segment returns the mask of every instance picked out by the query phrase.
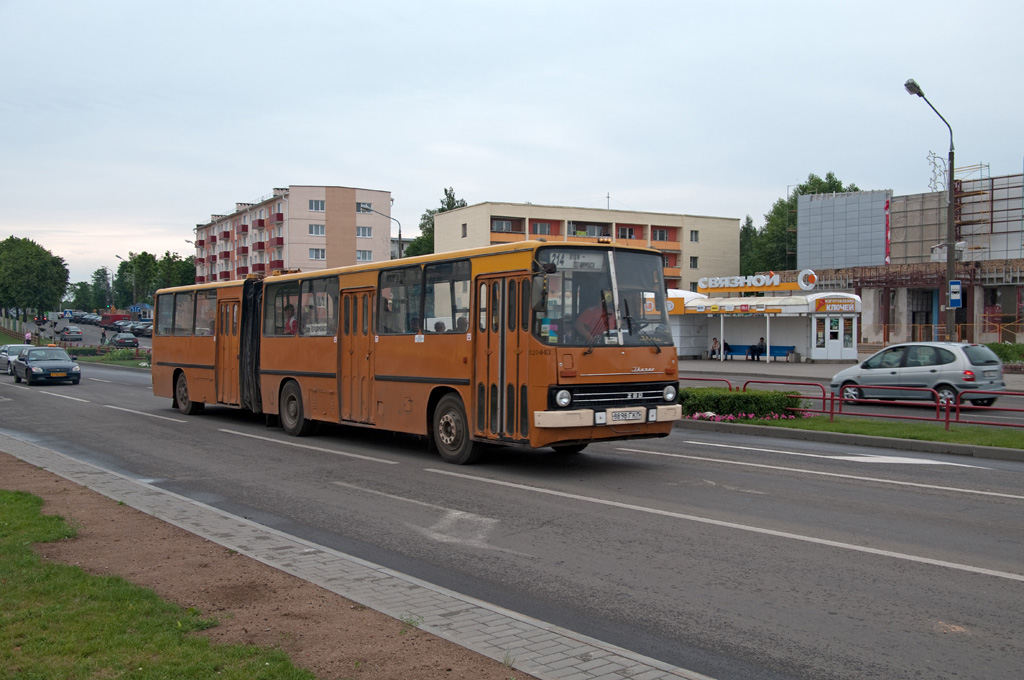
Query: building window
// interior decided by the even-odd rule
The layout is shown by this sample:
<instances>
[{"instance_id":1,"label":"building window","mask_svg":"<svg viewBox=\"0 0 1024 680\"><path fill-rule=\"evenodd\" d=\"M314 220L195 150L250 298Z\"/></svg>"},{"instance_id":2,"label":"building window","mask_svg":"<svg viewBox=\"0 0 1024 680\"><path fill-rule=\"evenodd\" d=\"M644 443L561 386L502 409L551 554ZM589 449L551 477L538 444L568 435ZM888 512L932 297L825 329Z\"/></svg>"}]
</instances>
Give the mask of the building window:
<instances>
[{"instance_id":1,"label":"building window","mask_svg":"<svg viewBox=\"0 0 1024 680\"><path fill-rule=\"evenodd\" d=\"M690 233L690 241L695 243L700 241L699 240L699 231L697 230L691 230Z\"/></svg>"},{"instance_id":2,"label":"building window","mask_svg":"<svg viewBox=\"0 0 1024 680\"><path fill-rule=\"evenodd\" d=\"M357 227L357 234L356 234L358 238L372 238L372 227L363 226L361 227Z\"/></svg>"},{"instance_id":3,"label":"building window","mask_svg":"<svg viewBox=\"0 0 1024 680\"><path fill-rule=\"evenodd\" d=\"M695 293L698 292L698 283L696 282L691 282L690 285L690 291Z\"/></svg>"},{"instance_id":4,"label":"building window","mask_svg":"<svg viewBox=\"0 0 1024 680\"><path fill-rule=\"evenodd\" d=\"M511 232L512 228L512 224L510 220L492 220L492 226L491 231L496 232Z\"/></svg>"},{"instance_id":5,"label":"building window","mask_svg":"<svg viewBox=\"0 0 1024 680\"><path fill-rule=\"evenodd\" d=\"M668 268L672 267L670 259L668 255L664 255L663 258L663 266L664 268Z\"/></svg>"},{"instance_id":6,"label":"building window","mask_svg":"<svg viewBox=\"0 0 1024 680\"><path fill-rule=\"evenodd\" d=\"M692 269L697 269L698 267L698 257L696 256L691 256L689 259L689 267Z\"/></svg>"},{"instance_id":7,"label":"building window","mask_svg":"<svg viewBox=\"0 0 1024 680\"><path fill-rule=\"evenodd\" d=\"M309 211L314 212L325 212L325 200L319 200L309 199Z\"/></svg>"},{"instance_id":8,"label":"building window","mask_svg":"<svg viewBox=\"0 0 1024 680\"><path fill-rule=\"evenodd\" d=\"M652 231L652 241L669 241L669 234L667 229L662 229L654 228Z\"/></svg>"},{"instance_id":9,"label":"building window","mask_svg":"<svg viewBox=\"0 0 1024 680\"><path fill-rule=\"evenodd\" d=\"M531 230L533 234L542 235L550 235L551 232L550 223L546 222L538 222L533 224Z\"/></svg>"},{"instance_id":10,"label":"building window","mask_svg":"<svg viewBox=\"0 0 1024 680\"><path fill-rule=\"evenodd\" d=\"M372 203L368 202L356 202L356 213L368 213L372 212Z\"/></svg>"},{"instance_id":11,"label":"building window","mask_svg":"<svg viewBox=\"0 0 1024 680\"><path fill-rule=\"evenodd\" d=\"M309 224L309 235L316 236L325 236L325 224Z\"/></svg>"},{"instance_id":12,"label":"building window","mask_svg":"<svg viewBox=\"0 0 1024 680\"><path fill-rule=\"evenodd\" d=\"M326 248L309 248L309 258L312 260L326 260Z\"/></svg>"},{"instance_id":13,"label":"building window","mask_svg":"<svg viewBox=\"0 0 1024 680\"><path fill-rule=\"evenodd\" d=\"M356 262L368 262L372 261L372 250L356 250Z\"/></svg>"},{"instance_id":14,"label":"building window","mask_svg":"<svg viewBox=\"0 0 1024 680\"><path fill-rule=\"evenodd\" d=\"M466 238L467 236L467 225L468 224L464 223L461 226L462 238Z\"/></svg>"},{"instance_id":15,"label":"building window","mask_svg":"<svg viewBox=\"0 0 1024 680\"><path fill-rule=\"evenodd\" d=\"M618 239L634 239L634 227L618 227Z\"/></svg>"}]
</instances>

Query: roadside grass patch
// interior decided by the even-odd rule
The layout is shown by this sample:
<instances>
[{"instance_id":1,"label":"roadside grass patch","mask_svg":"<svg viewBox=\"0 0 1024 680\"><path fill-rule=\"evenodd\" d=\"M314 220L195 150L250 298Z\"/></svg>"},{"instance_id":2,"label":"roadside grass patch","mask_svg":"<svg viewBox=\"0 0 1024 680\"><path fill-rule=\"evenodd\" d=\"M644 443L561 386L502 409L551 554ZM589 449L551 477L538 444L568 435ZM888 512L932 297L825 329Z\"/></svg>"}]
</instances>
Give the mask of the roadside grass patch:
<instances>
[{"instance_id":1,"label":"roadside grass patch","mask_svg":"<svg viewBox=\"0 0 1024 680\"><path fill-rule=\"evenodd\" d=\"M831 423L826 416L786 420L765 420L750 423L775 427L915 440L943 442L1018 449L1024 449L1024 439L1019 428L990 428L974 425L952 424L947 432L943 424L884 420L849 417L835 417Z\"/></svg>"},{"instance_id":2,"label":"roadside grass patch","mask_svg":"<svg viewBox=\"0 0 1024 680\"><path fill-rule=\"evenodd\" d=\"M216 620L202 617L199 612L165 602L152 591L134 585L119 577L89 575L79 567L43 562L32 549L33 543L57 541L74 537L76 531L61 518L41 515L42 499L27 493L0 490L0 676L52 680L128 677L149 680L169 678L188 680L201 678L315 680L311 673L294 667L283 652L242 645L212 645L208 639L190 634L215 626Z\"/></svg>"}]
</instances>

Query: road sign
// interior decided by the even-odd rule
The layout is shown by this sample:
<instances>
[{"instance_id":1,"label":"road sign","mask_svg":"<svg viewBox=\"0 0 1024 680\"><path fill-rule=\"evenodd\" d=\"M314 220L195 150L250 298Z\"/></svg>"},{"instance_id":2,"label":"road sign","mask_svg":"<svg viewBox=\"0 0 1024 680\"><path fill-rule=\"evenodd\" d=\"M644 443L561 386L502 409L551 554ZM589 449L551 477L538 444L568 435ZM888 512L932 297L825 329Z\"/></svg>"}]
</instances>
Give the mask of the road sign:
<instances>
[{"instance_id":1,"label":"road sign","mask_svg":"<svg viewBox=\"0 0 1024 680\"><path fill-rule=\"evenodd\" d=\"M961 280L949 280L949 307L954 308L958 308L962 307L962 289Z\"/></svg>"},{"instance_id":2,"label":"road sign","mask_svg":"<svg viewBox=\"0 0 1024 680\"><path fill-rule=\"evenodd\" d=\"M141 311L141 307L139 306L131 306L129 309L130 312L135 313L140 313Z\"/></svg>"},{"instance_id":3,"label":"road sign","mask_svg":"<svg viewBox=\"0 0 1024 680\"><path fill-rule=\"evenodd\" d=\"M63 318L72 318L72 310L64 310L63 314Z\"/></svg>"}]
</instances>

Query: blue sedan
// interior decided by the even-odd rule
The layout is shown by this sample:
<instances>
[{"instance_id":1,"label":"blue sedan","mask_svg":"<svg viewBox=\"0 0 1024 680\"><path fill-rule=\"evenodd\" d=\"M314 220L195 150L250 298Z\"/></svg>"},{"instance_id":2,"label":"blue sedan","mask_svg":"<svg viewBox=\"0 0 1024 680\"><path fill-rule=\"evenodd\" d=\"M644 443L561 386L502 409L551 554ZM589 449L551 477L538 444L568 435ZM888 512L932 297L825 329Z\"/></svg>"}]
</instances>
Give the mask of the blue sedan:
<instances>
[{"instance_id":1,"label":"blue sedan","mask_svg":"<svg viewBox=\"0 0 1024 680\"><path fill-rule=\"evenodd\" d=\"M79 384L81 376L81 368L64 349L57 347L34 347L21 351L13 362L13 371L16 384L23 380L29 385L35 382L47 380L60 381L69 381L73 384Z\"/></svg>"}]
</instances>

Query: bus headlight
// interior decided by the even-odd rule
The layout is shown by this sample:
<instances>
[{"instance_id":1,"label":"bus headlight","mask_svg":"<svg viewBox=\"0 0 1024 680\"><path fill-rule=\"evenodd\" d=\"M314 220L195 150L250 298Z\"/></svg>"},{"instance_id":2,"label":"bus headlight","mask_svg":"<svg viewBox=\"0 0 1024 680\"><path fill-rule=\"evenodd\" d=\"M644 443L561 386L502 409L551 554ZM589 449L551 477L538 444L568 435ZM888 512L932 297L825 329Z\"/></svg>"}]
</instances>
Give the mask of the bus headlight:
<instances>
[{"instance_id":1,"label":"bus headlight","mask_svg":"<svg viewBox=\"0 0 1024 680\"><path fill-rule=\"evenodd\" d=\"M572 394L567 390L560 390L556 393L555 398L556 404L560 407L568 407L572 400Z\"/></svg>"},{"instance_id":2,"label":"bus headlight","mask_svg":"<svg viewBox=\"0 0 1024 680\"><path fill-rule=\"evenodd\" d=\"M663 393L664 400L671 403L676 401L678 395L678 391L676 385L669 385L664 388Z\"/></svg>"}]
</instances>

